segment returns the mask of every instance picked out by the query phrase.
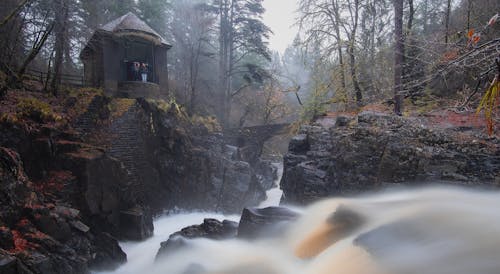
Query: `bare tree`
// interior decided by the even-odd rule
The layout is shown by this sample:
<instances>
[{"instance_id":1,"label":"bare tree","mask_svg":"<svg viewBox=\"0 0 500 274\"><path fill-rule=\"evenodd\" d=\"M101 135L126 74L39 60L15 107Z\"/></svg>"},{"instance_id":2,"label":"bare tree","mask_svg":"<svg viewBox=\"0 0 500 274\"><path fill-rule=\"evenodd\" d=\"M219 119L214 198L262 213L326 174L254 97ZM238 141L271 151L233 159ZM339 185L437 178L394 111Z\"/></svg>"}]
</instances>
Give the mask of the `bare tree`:
<instances>
[{"instance_id":1,"label":"bare tree","mask_svg":"<svg viewBox=\"0 0 500 274\"><path fill-rule=\"evenodd\" d=\"M394 30L395 44L394 79L394 105L395 103L394 112L398 115L402 115L403 94L401 94L402 84L402 69L404 52L403 21L403 10L404 0L394 0Z\"/></svg>"}]
</instances>

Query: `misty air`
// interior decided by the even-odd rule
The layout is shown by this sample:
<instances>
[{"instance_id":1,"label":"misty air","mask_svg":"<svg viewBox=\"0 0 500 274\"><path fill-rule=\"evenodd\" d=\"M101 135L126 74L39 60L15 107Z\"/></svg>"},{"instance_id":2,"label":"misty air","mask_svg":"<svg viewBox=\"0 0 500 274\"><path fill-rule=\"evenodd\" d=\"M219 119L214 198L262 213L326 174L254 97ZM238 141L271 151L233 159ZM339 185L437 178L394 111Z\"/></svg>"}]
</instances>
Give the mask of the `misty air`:
<instances>
[{"instance_id":1,"label":"misty air","mask_svg":"<svg viewBox=\"0 0 500 274\"><path fill-rule=\"evenodd\" d=\"M500 270L500 36L500 1L494 0L0 0L0 274L468 274L498 274Z\"/></svg>"}]
</instances>

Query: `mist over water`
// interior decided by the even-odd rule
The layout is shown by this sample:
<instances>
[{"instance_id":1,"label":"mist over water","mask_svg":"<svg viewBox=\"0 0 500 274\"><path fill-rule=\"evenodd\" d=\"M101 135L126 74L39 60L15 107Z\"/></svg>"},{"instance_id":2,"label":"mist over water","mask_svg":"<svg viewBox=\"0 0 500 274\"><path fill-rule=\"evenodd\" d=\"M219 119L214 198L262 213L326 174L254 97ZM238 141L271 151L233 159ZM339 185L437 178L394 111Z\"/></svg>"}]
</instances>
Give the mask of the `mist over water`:
<instances>
[{"instance_id":1,"label":"mist over water","mask_svg":"<svg viewBox=\"0 0 500 274\"><path fill-rule=\"evenodd\" d=\"M427 188L429 189L392 192L352 199L331 199L319 202L303 210L301 218L279 237L254 241L231 240L227 241L195 240L191 241L191 248L164 259L147 271L149 273L174 273L283 274L388 274L392 273L409 274L469 274L473 273L490 274L500 273L500 192L477 192L469 190L452 188ZM337 230L320 229L326 226L335 226L335 219L331 216L339 209L359 217L361 221L359 226L350 231L341 233ZM323 243L329 243L324 249L317 247ZM310 255L303 258L304 253Z\"/></svg>"},{"instance_id":2,"label":"mist over water","mask_svg":"<svg viewBox=\"0 0 500 274\"><path fill-rule=\"evenodd\" d=\"M170 234L186 226L201 223L204 218L229 219L238 221L239 217L202 213L189 213L170 216L159 219L155 222L155 236L143 243L122 243L130 262L113 273L126 274L132 273L173 274L355 274L499 274L500 267L500 192L485 192L459 188L441 187L432 188L399 190L346 199L327 199L300 209L301 217L291 224L278 235L271 238L247 241L238 239L219 241L204 239L188 240L189 247L153 263L160 242L166 240ZM269 199L262 206L276 205L281 195L278 188L269 192Z\"/></svg>"}]
</instances>

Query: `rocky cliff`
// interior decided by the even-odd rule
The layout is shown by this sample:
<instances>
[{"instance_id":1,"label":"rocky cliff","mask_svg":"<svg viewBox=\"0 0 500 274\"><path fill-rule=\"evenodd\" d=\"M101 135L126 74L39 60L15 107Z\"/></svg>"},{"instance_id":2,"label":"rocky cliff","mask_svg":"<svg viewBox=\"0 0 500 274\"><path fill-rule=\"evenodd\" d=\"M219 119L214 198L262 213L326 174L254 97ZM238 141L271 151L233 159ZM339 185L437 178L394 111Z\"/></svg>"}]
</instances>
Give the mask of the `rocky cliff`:
<instances>
[{"instance_id":1,"label":"rocky cliff","mask_svg":"<svg viewBox=\"0 0 500 274\"><path fill-rule=\"evenodd\" d=\"M500 143L498 137L489 137L469 128L459 127L435 127L425 118L405 118L377 112L365 111L358 115L352 116L341 115L337 117L329 117L318 120L315 124L303 127L298 135L294 137L284 158L284 173L281 183L284 194L282 203L305 204L324 197L348 195L400 185L409 186L436 183L496 187L500 186Z\"/></svg>"},{"instance_id":2,"label":"rocky cliff","mask_svg":"<svg viewBox=\"0 0 500 274\"><path fill-rule=\"evenodd\" d=\"M52 98L38 93L10 92L0 104L1 113L0 118L0 273L89 273L89 268L106 269L113 268L126 261L126 256L118 245L117 239L141 240L153 234L152 216L171 209L195 209L239 213L244 207L255 205L265 198L267 170L253 166L241 160L238 148L226 145L221 134L204 124L191 121L175 103L129 99L112 99L92 90L83 90L58 98Z\"/></svg>"}]
</instances>

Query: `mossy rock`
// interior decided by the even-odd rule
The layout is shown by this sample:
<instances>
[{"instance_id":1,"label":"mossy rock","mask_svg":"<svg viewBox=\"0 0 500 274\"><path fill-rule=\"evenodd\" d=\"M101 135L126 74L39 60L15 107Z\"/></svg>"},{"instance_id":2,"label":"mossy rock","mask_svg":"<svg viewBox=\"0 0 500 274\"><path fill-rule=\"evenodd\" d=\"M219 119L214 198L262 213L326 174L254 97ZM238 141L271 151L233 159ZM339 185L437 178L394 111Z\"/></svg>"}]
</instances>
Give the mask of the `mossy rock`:
<instances>
[{"instance_id":1,"label":"mossy rock","mask_svg":"<svg viewBox=\"0 0 500 274\"><path fill-rule=\"evenodd\" d=\"M36 122L54 122L59 121L63 118L54 111L51 106L47 103L33 97L29 97L27 98L21 98L18 103L16 108L17 110L16 114L20 117L30 119Z\"/></svg>"}]
</instances>

